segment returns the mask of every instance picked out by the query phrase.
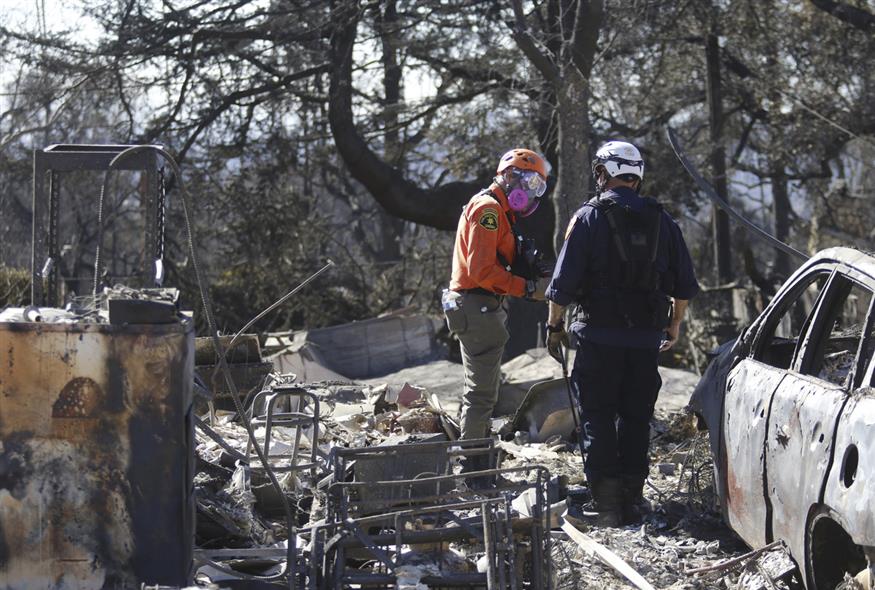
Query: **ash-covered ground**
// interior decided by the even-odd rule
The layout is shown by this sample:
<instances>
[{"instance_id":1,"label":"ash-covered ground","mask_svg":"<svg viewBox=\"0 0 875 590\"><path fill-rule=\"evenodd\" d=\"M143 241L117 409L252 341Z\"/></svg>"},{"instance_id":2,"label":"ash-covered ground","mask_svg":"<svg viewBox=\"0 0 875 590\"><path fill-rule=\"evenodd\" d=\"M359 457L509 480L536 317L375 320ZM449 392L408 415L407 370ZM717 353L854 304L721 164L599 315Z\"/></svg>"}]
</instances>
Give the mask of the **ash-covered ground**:
<instances>
[{"instance_id":1,"label":"ash-covered ground","mask_svg":"<svg viewBox=\"0 0 875 590\"><path fill-rule=\"evenodd\" d=\"M696 430L696 419L684 410L698 376L676 369L661 369L664 384L652 425L651 468L644 494L651 508L639 525L607 529L571 520L600 550L584 547L557 526L551 531L553 586L558 589L587 588L611 589L642 588L673 589L727 588L749 590L799 587L793 577L795 568L780 548L729 566L722 565L751 551L722 521L713 489L713 473L707 434ZM329 457L333 447L360 447L436 433L453 434L462 386L462 367L447 361L438 361L362 382L322 382L303 385L320 398L320 429L314 442L312 429L304 429L297 435L292 429L274 428L271 453L279 462L297 446L300 456L308 456L315 443L318 457ZM286 532L281 512L266 479L255 467L243 473L228 458L229 452L216 441L198 433L198 546L203 547L282 547ZM574 443L557 435L537 444L518 434L496 443L504 449L503 467L544 465L553 477L562 476L563 486L578 498L586 496L580 452ZM561 376L561 367L541 351L532 351L505 364L499 411L494 423L496 431L506 424L532 384ZM300 546L307 546L307 528L324 517L324 495L318 484L300 474L283 476L281 483L297 504ZM246 453L246 431L230 412L218 412L212 427L235 450ZM469 546L451 551L458 571L474 571L483 547ZM636 585L604 553L612 553L645 581ZM200 575L201 583L224 584L221 574ZM256 427L256 437L264 437L264 429Z\"/></svg>"}]
</instances>

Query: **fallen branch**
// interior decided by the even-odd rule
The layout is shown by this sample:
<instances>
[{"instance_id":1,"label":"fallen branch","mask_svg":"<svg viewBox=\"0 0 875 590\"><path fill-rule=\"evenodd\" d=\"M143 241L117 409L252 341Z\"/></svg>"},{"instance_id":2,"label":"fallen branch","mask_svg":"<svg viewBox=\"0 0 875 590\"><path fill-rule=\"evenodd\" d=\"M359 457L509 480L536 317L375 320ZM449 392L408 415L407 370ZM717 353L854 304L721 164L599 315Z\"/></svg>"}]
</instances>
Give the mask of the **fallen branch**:
<instances>
[{"instance_id":1,"label":"fallen branch","mask_svg":"<svg viewBox=\"0 0 875 590\"><path fill-rule=\"evenodd\" d=\"M609 549L600 543L579 530L566 520L563 520L562 529L583 551L590 555L595 555L606 564L621 574L634 585L641 590L655 590L655 588L648 582L636 571L621 558Z\"/></svg>"},{"instance_id":2,"label":"fallen branch","mask_svg":"<svg viewBox=\"0 0 875 590\"><path fill-rule=\"evenodd\" d=\"M758 562L754 562L755 568L770 590L779 590L779 588L772 578L770 574Z\"/></svg>"},{"instance_id":3,"label":"fallen branch","mask_svg":"<svg viewBox=\"0 0 875 590\"><path fill-rule=\"evenodd\" d=\"M778 540L764 546L764 547L754 550L745 554L713 565L704 567L684 570L685 575L692 575L716 571L722 571L733 568L752 558L769 551L778 547L783 547L784 543L783 540Z\"/></svg>"}]
</instances>

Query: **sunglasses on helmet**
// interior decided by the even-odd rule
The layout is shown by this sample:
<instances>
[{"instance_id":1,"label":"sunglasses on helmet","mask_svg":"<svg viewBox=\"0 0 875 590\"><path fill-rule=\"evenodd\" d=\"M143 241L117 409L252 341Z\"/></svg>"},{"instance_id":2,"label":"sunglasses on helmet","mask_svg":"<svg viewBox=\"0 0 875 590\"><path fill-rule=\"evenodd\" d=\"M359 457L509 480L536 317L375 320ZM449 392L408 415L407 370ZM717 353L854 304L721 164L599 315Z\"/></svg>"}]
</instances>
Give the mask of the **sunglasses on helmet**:
<instances>
[{"instance_id":1,"label":"sunglasses on helmet","mask_svg":"<svg viewBox=\"0 0 875 590\"><path fill-rule=\"evenodd\" d=\"M618 156L610 155L612 156L595 158L592 162L591 166L594 170L596 166L603 164L608 161L616 162L621 165L626 165L636 167L643 166L643 160L630 160Z\"/></svg>"}]
</instances>

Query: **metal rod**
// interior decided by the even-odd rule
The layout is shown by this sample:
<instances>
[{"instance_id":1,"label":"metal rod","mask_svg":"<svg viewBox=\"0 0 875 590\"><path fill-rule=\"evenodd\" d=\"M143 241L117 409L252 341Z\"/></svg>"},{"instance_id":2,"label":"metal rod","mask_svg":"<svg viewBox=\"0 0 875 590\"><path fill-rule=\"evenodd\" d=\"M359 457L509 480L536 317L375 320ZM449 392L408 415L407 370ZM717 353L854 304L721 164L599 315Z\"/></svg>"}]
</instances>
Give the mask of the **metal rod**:
<instances>
[{"instance_id":1,"label":"metal rod","mask_svg":"<svg viewBox=\"0 0 875 590\"><path fill-rule=\"evenodd\" d=\"M219 559L225 560L231 559L269 558L274 557L285 558L287 550L283 547L261 547L259 548L233 548L211 549L195 549L194 554L195 558L202 558L214 560Z\"/></svg>"},{"instance_id":2,"label":"metal rod","mask_svg":"<svg viewBox=\"0 0 875 590\"><path fill-rule=\"evenodd\" d=\"M483 531L476 531L476 517L472 519L471 518L465 519L460 517L454 513L449 511L445 511L437 514L435 518L439 521L442 514L447 514L449 517L449 521L454 522L464 529L470 534L472 538L477 538L483 540ZM438 528L436 525L434 528Z\"/></svg>"},{"instance_id":3,"label":"metal rod","mask_svg":"<svg viewBox=\"0 0 875 590\"><path fill-rule=\"evenodd\" d=\"M433 506L422 507L404 510L384 514L362 517L354 520L360 525L369 524L375 524L389 520L397 515L408 517L437 512L469 509L479 507L484 501L490 503L502 501L502 498L490 498L483 500L483 499Z\"/></svg>"},{"instance_id":4,"label":"metal rod","mask_svg":"<svg viewBox=\"0 0 875 590\"><path fill-rule=\"evenodd\" d=\"M397 513L394 520L395 544L395 563L401 563L401 554L403 543L402 535L404 523L403 515Z\"/></svg>"},{"instance_id":5,"label":"metal rod","mask_svg":"<svg viewBox=\"0 0 875 590\"><path fill-rule=\"evenodd\" d=\"M360 448L352 447L348 448L344 447L335 447L332 451L337 455L343 457L350 455L381 454L417 454L422 452L422 450L440 447L448 447L448 452L453 452L452 447L468 447L480 445L487 448L481 450L486 450L494 448L494 439L490 438L484 438L480 439L462 439L454 441L420 442L413 444L391 445Z\"/></svg>"},{"instance_id":6,"label":"metal rod","mask_svg":"<svg viewBox=\"0 0 875 590\"><path fill-rule=\"evenodd\" d=\"M420 583L430 587L434 586L441 587L464 586L483 586L486 577L482 574L452 574L444 576L426 576L420 579ZM356 570L342 577L342 583L347 584L343 586L337 586L345 588L349 585L379 585L383 587L395 584L397 580L396 576L388 574L367 574Z\"/></svg>"},{"instance_id":7,"label":"metal rod","mask_svg":"<svg viewBox=\"0 0 875 590\"><path fill-rule=\"evenodd\" d=\"M490 525L494 528L495 533L496 559L499 589L506 590L507 586L507 582L505 573L506 565L505 552L509 546L511 536L504 525L504 520L501 516L501 512L498 509L499 505L495 505L490 521Z\"/></svg>"},{"instance_id":8,"label":"metal rod","mask_svg":"<svg viewBox=\"0 0 875 590\"><path fill-rule=\"evenodd\" d=\"M513 473L529 473L536 470L540 476L547 469L541 465L488 469L484 470L467 472L463 474L454 474L439 476L435 476L404 480L388 480L372 482L336 482L332 485L348 487L398 486L409 485L413 483L431 483L441 481L456 479L464 479L483 476L498 475ZM489 493L493 490L477 490L485 493ZM531 484L523 483L519 484L531 487Z\"/></svg>"},{"instance_id":9,"label":"metal rod","mask_svg":"<svg viewBox=\"0 0 875 590\"><path fill-rule=\"evenodd\" d=\"M535 501L532 512L532 531L531 535L532 541L532 587L536 590L540 590L544 587L543 548L543 521L541 485L542 485L542 474L540 471L537 477L536 486Z\"/></svg>"},{"instance_id":10,"label":"metal rod","mask_svg":"<svg viewBox=\"0 0 875 590\"><path fill-rule=\"evenodd\" d=\"M348 520L345 524L346 529L352 533L363 545L363 547L377 559L385 565L388 571L394 572L396 565L386 551L382 550L374 541L371 536L364 532L355 522Z\"/></svg>"},{"instance_id":11,"label":"metal rod","mask_svg":"<svg viewBox=\"0 0 875 590\"><path fill-rule=\"evenodd\" d=\"M544 505L543 517L541 523L547 522L547 526L546 535L542 528L543 542L543 546L546 553L546 559L543 560L544 565L546 590L551 590L552 586L552 577L551 572L552 560L551 545L552 539L550 533L552 523L551 512L551 505L549 501L549 473L547 473L543 482L543 494L536 494L540 502L542 501ZM540 484L540 479L543 474L539 472L538 479Z\"/></svg>"},{"instance_id":12,"label":"metal rod","mask_svg":"<svg viewBox=\"0 0 875 590\"><path fill-rule=\"evenodd\" d=\"M454 541L475 538L469 531L461 527L451 526L440 529L433 529L417 531L403 531L401 540L406 544L412 545ZM532 528L531 518L522 518L511 522L511 530L513 534L525 534L530 536ZM338 547L354 548L361 546L357 540L349 536L340 536L333 543ZM394 532L372 535L372 539L378 544L386 545L393 544L396 540ZM477 522L478 516L469 518L469 526L474 527L480 526ZM479 539L481 535L478 533L475 537Z\"/></svg>"},{"instance_id":13,"label":"metal rod","mask_svg":"<svg viewBox=\"0 0 875 590\"><path fill-rule=\"evenodd\" d=\"M515 557L516 549L513 543L513 529L511 517L512 500L509 494L505 494L504 498L505 502L505 524L507 533L507 537L509 541L508 552L508 565L511 590L518 590L516 575Z\"/></svg>"},{"instance_id":14,"label":"metal rod","mask_svg":"<svg viewBox=\"0 0 875 590\"><path fill-rule=\"evenodd\" d=\"M325 265L306 279L296 287L287 293L263 311L253 318L236 333L227 346L225 350L230 350L242 334L255 323L269 313L279 306L309 283L329 268L336 264L329 259Z\"/></svg>"},{"instance_id":15,"label":"metal rod","mask_svg":"<svg viewBox=\"0 0 875 590\"><path fill-rule=\"evenodd\" d=\"M487 590L497 590L497 574L495 566L496 553L493 534L491 530L489 519L490 507L488 503L484 502L481 505L481 515L483 530L484 547L487 564Z\"/></svg>"},{"instance_id":16,"label":"metal rod","mask_svg":"<svg viewBox=\"0 0 875 590\"><path fill-rule=\"evenodd\" d=\"M757 557L761 554L778 548L782 548L786 545L783 540L779 539L768 544L762 547L749 552L743 555L720 562L712 565L684 570L684 574L688 575L692 575L717 571L724 571L735 567L752 558Z\"/></svg>"},{"instance_id":17,"label":"metal rod","mask_svg":"<svg viewBox=\"0 0 875 590\"><path fill-rule=\"evenodd\" d=\"M248 457L243 455L239 451L228 444L223 437L217 433L197 416L192 414L195 425L206 435L218 444L236 460L248 462Z\"/></svg>"},{"instance_id":18,"label":"metal rod","mask_svg":"<svg viewBox=\"0 0 875 590\"><path fill-rule=\"evenodd\" d=\"M560 344L558 359L561 365L563 377L565 383L572 415L575 426L575 432L578 438L580 437L581 430L578 405L572 391L567 368L567 361L565 351Z\"/></svg>"}]
</instances>

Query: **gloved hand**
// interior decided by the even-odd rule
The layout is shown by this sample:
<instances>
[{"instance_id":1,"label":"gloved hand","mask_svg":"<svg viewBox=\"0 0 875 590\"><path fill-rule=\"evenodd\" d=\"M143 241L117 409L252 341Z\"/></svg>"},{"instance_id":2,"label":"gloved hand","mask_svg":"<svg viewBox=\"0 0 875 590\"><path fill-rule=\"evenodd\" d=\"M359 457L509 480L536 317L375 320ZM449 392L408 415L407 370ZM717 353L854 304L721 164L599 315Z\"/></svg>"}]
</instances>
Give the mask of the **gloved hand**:
<instances>
[{"instance_id":1,"label":"gloved hand","mask_svg":"<svg viewBox=\"0 0 875 590\"><path fill-rule=\"evenodd\" d=\"M678 341L679 333L680 323L673 323L665 330L665 337L661 343L660 348L660 352L666 351L673 347L673 345Z\"/></svg>"},{"instance_id":2,"label":"gloved hand","mask_svg":"<svg viewBox=\"0 0 875 590\"><path fill-rule=\"evenodd\" d=\"M526 298L530 300L539 301L545 301L545 294L546 290L549 285L551 279L550 275L545 277L541 277L536 280L528 280L526 283Z\"/></svg>"},{"instance_id":3,"label":"gloved hand","mask_svg":"<svg viewBox=\"0 0 875 590\"><path fill-rule=\"evenodd\" d=\"M547 324L545 344L551 357L561 363L564 362L563 352L562 347L568 348L570 344L569 336L562 322L558 326L554 327Z\"/></svg>"}]
</instances>

